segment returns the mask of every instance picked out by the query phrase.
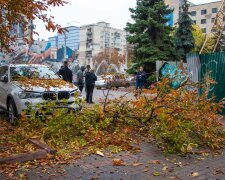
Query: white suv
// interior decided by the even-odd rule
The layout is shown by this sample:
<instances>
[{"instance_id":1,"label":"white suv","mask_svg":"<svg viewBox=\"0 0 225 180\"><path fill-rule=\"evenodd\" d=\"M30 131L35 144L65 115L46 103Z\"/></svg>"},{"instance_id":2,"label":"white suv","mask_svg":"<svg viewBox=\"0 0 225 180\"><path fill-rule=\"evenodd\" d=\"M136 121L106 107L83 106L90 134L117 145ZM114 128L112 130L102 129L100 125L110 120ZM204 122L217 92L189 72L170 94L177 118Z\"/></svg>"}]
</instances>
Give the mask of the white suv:
<instances>
[{"instance_id":1,"label":"white suv","mask_svg":"<svg viewBox=\"0 0 225 180\"><path fill-rule=\"evenodd\" d=\"M35 109L39 103L40 105L49 101L57 102L57 108L62 108L60 107L76 110L82 108L74 102L77 100L74 95L79 92L78 88L74 85L70 83L66 82L61 79L50 69L44 65L11 64L9 65L0 66L0 107L8 111L8 118L11 123L13 123L15 119L19 117L25 109L29 106ZM77 98L81 98L80 94ZM66 107L65 104L65 99L66 101Z\"/></svg>"}]
</instances>

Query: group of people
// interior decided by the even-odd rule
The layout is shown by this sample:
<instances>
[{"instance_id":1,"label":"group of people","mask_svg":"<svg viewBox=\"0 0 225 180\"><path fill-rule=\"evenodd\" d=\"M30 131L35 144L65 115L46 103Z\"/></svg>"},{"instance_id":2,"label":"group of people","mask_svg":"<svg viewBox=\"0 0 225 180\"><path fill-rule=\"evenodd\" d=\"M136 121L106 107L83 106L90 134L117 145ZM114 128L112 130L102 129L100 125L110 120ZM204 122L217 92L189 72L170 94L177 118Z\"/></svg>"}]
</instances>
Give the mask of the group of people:
<instances>
[{"instance_id":1,"label":"group of people","mask_svg":"<svg viewBox=\"0 0 225 180\"><path fill-rule=\"evenodd\" d=\"M91 69L90 65L85 66L87 67L82 66L77 73L77 84L80 91L82 93L84 86L86 90L86 102L91 104L94 103L93 100L93 93L95 85L95 81L97 81L97 77L92 69ZM142 67L142 65L136 73L136 96L139 92L140 95L142 92L142 90L146 81L146 74ZM69 69L68 65L68 61L64 61L64 64L59 71L59 75L62 76L63 80L72 83L73 75L72 71Z\"/></svg>"},{"instance_id":2,"label":"group of people","mask_svg":"<svg viewBox=\"0 0 225 180\"><path fill-rule=\"evenodd\" d=\"M95 83L96 80L97 82L97 77L92 69L91 69L90 65L87 65L86 68L83 66L81 67L77 73L77 82L79 90L82 92L85 85L86 93L86 102L91 104L94 103L93 100L93 94ZM69 69L68 64L69 66L68 61L64 61L64 65L59 71L59 75L62 76L63 80L67 81L68 82L72 83L73 75L72 71Z\"/></svg>"}]
</instances>

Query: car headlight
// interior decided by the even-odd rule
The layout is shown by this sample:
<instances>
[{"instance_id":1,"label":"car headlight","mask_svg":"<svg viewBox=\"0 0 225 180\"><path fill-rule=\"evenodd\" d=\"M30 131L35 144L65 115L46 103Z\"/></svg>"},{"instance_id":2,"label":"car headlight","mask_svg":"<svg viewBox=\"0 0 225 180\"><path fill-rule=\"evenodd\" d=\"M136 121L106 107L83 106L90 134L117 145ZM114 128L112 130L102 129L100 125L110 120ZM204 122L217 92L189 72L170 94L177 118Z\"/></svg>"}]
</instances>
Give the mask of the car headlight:
<instances>
[{"instance_id":1,"label":"car headlight","mask_svg":"<svg viewBox=\"0 0 225 180\"><path fill-rule=\"evenodd\" d=\"M70 92L71 97L81 97L82 96L80 91L77 89Z\"/></svg>"},{"instance_id":2,"label":"car headlight","mask_svg":"<svg viewBox=\"0 0 225 180\"><path fill-rule=\"evenodd\" d=\"M19 92L18 95L20 99L37 98L41 98L42 96L42 94L37 92L29 92L21 91L23 92Z\"/></svg>"}]
</instances>

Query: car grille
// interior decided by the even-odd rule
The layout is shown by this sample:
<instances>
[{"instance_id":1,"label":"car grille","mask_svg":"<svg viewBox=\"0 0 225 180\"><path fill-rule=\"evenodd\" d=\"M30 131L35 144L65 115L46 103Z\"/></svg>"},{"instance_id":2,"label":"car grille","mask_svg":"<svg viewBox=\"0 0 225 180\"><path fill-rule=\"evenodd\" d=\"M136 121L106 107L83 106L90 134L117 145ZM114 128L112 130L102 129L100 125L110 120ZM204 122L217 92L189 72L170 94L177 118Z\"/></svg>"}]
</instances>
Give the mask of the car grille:
<instances>
[{"instance_id":1,"label":"car grille","mask_svg":"<svg viewBox=\"0 0 225 180\"><path fill-rule=\"evenodd\" d=\"M70 97L70 93L65 91L62 91L58 93L58 99L60 100L65 99L69 99Z\"/></svg>"},{"instance_id":2,"label":"car grille","mask_svg":"<svg viewBox=\"0 0 225 180\"><path fill-rule=\"evenodd\" d=\"M44 100L58 100L69 99L70 97L70 93L65 91L61 91L57 93L55 92L44 92L42 97L43 97Z\"/></svg>"}]
</instances>

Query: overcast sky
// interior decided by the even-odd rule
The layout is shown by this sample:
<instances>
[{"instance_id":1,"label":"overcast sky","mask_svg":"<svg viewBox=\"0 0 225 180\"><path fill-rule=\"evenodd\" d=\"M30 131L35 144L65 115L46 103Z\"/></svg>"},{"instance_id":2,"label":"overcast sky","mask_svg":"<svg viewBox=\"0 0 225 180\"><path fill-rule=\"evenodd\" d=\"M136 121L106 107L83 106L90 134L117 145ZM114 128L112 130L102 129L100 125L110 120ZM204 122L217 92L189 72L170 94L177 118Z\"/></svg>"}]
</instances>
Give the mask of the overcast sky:
<instances>
[{"instance_id":1,"label":"overcast sky","mask_svg":"<svg viewBox=\"0 0 225 180\"><path fill-rule=\"evenodd\" d=\"M66 0L70 3L63 7L59 7L51 10L51 14L55 17L54 21L64 26L73 25L79 26L87 24L95 23L100 21L104 21L110 23L112 27L123 29L126 24L126 22L130 20L130 16L129 7L135 7L136 0ZM53 36L57 33L48 32L40 21L35 21L36 26L36 30L39 34L39 39L46 39L51 36ZM189 0L195 4L200 4L210 2L219 1L217 0Z\"/></svg>"}]
</instances>

